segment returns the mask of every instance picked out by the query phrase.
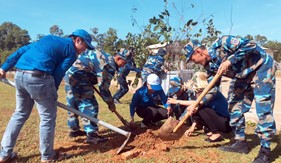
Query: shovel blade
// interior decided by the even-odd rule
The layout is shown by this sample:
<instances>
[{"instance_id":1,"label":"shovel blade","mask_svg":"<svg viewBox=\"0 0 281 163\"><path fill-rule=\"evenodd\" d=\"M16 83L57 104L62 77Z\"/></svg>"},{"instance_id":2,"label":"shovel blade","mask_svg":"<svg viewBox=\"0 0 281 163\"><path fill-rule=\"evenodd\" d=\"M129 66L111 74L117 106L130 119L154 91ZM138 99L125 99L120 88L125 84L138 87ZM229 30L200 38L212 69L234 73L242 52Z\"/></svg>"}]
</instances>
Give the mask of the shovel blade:
<instances>
[{"instance_id":1,"label":"shovel blade","mask_svg":"<svg viewBox=\"0 0 281 163\"><path fill-rule=\"evenodd\" d=\"M180 139L183 135L187 129L187 127L186 125L182 125L177 131L178 132L173 132L173 130L177 125L179 122L179 121L172 117L169 117L166 121L161 127L161 128L153 132L154 135L158 136L161 140L166 141L171 141Z\"/></svg>"}]
</instances>

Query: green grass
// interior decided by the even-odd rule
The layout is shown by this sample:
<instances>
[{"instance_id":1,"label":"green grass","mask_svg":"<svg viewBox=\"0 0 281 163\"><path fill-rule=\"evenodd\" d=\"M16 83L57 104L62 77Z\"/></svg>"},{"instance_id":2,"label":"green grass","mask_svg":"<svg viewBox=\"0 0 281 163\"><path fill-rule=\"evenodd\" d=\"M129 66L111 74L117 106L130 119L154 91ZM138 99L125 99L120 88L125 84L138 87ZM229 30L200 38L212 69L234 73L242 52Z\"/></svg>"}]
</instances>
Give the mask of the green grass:
<instances>
[{"instance_id":1,"label":"green grass","mask_svg":"<svg viewBox=\"0 0 281 163\"><path fill-rule=\"evenodd\" d=\"M173 144L169 152L156 153L150 157L140 156L125 162L143 163L152 162L201 162L242 163L249 163L257 155L259 148L259 139L253 133L255 127L253 124L249 124L246 131L250 146L252 150L248 155L223 152L217 149L217 147L228 143L230 139L226 139L224 142L212 144L204 142L205 135L202 134L202 132L198 132L198 136L188 138L184 138L178 143ZM60 108L58 111L55 142L55 149L69 153L76 153L75 157L69 159L61 162L88 162L124 162L120 159L117 159L115 152L121 145L125 139L124 136L115 133L102 126L99 128L101 134L110 138L110 140L99 145L86 145L83 141L84 138L68 138L68 129L66 124L67 116L67 112ZM19 154L18 162L40 162L39 141L38 130L39 122L39 117L36 109L34 108L30 117L24 125L18 138L16 146L13 150ZM0 82L0 106L1 112L0 117L1 121L0 130L1 139L8 122L15 108L15 89ZM106 104L96 94L100 107L99 119L118 127L122 127L122 124L115 115L108 110ZM272 157L275 163L281 162L281 142L280 133L273 138L271 147L272 149ZM125 119L129 120L129 104L131 100L132 94L128 93L120 101L124 103L117 106L117 110ZM58 92L60 102L65 103L65 92L64 94L63 83ZM112 86L111 90L113 93L117 90L117 86ZM136 121L140 121L140 118L136 117Z\"/></svg>"}]
</instances>

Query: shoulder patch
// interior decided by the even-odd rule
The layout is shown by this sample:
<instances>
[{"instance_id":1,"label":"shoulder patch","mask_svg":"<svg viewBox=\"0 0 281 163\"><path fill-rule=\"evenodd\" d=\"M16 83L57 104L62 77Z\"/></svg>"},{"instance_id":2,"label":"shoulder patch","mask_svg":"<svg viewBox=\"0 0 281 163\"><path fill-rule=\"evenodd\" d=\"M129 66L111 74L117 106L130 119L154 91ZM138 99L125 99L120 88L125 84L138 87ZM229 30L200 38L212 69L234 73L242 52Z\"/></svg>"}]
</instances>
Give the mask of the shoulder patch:
<instances>
[{"instance_id":1,"label":"shoulder patch","mask_svg":"<svg viewBox=\"0 0 281 163\"><path fill-rule=\"evenodd\" d=\"M231 38L231 39L230 43L234 45L238 45L239 44L239 40L236 38Z\"/></svg>"}]
</instances>

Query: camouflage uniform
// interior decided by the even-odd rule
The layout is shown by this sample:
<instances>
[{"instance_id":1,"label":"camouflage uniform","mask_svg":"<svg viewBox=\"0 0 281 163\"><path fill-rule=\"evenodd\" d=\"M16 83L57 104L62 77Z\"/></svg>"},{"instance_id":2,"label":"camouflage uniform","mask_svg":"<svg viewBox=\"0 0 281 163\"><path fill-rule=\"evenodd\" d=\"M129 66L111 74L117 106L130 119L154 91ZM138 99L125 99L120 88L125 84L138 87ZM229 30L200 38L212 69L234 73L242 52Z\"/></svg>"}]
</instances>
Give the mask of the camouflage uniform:
<instances>
[{"instance_id":1,"label":"camouflage uniform","mask_svg":"<svg viewBox=\"0 0 281 163\"><path fill-rule=\"evenodd\" d=\"M118 100L124 96L129 90L127 80L126 82L126 78L130 72L130 71L141 72L141 70L137 68L133 57L129 58L127 58L127 63L123 68L119 68L117 79L117 81L120 85L120 87L116 93L113 96L114 99Z\"/></svg>"},{"instance_id":2,"label":"camouflage uniform","mask_svg":"<svg viewBox=\"0 0 281 163\"><path fill-rule=\"evenodd\" d=\"M67 72L65 76L65 88L67 95L67 105L80 110L81 112L91 116L97 119L99 109L97 100L94 95L94 91L93 86L98 83L100 92L104 101L109 105L114 105L112 96L109 90L109 87L115 73L118 69L113 57L105 52L95 51L88 51L88 53L81 55ZM68 125L72 131L76 131L80 129L77 115L69 112ZM98 131L98 127L96 123L91 122L85 118L83 118L84 130L87 134L96 132Z\"/></svg>"},{"instance_id":3,"label":"camouflage uniform","mask_svg":"<svg viewBox=\"0 0 281 163\"><path fill-rule=\"evenodd\" d=\"M163 49L159 49L157 54L149 56L143 67L141 74L142 76L142 82L145 83L148 75L153 73L160 77L161 80L162 75L165 74L164 57L166 55L166 51Z\"/></svg>"},{"instance_id":4,"label":"camouflage uniform","mask_svg":"<svg viewBox=\"0 0 281 163\"><path fill-rule=\"evenodd\" d=\"M257 127L255 131L261 140L260 145L267 148L270 148L270 141L276 132L276 127L273 115L273 106L275 99L275 75L276 67L274 64L273 58L269 55L259 46L255 42L245 39L232 36L224 36L217 39L212 46L209 51L210 56L212 57L212 61L204 67L212 77L218 69L221 63L228 60L232 63L229 69L224 75L228 77L232 78L228 95L228 99L230 115L230 124L233 128L235 132L235 139L238 140L245 139L245 120L244 113L248 112L251 106L253 99L255 99L256 108L256 112L259 119Z\"/></svg>"}]
</instances>

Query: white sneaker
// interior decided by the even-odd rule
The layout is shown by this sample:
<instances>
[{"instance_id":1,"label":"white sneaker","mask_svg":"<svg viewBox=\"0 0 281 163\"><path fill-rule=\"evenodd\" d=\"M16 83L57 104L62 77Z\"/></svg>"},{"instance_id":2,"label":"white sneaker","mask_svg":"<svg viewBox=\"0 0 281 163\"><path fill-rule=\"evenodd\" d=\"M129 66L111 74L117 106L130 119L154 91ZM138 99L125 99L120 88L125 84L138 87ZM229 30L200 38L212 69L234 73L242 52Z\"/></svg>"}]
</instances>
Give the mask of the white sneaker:
<instances>
[{"instance_id":1,"label":"white sneaker","mask_svg":"<svg viewBox=\"0 0 281 163\"><path fill-rule=\"evenodd\" d=\"M142 122L140 127L143 128L149 128Z\"/></svg>"}]
</instances>

